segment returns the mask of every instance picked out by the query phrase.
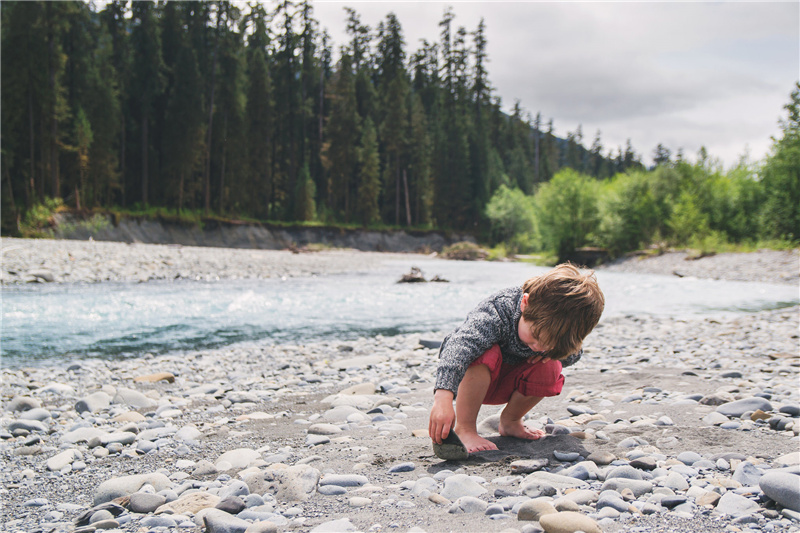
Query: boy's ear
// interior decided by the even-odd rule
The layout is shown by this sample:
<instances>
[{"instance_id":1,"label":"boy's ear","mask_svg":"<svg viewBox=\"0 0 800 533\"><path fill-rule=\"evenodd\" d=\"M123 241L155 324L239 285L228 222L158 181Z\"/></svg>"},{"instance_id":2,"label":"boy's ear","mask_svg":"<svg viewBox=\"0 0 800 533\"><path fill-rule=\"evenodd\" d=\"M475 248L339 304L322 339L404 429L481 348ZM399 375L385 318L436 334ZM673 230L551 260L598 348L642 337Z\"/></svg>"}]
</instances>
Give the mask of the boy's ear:
<instances>
[{"instance_id":1,"label":"boy's ear","mask_svg":"<svg viewBox=\"0 0 800 533\"><path fill-rule=\"evenodd\" d=\"M524 311L528 304L528 300L529 296L527 293L523 293L522 299L521 302L521 310Z\"/></svg>"}]
</instances>

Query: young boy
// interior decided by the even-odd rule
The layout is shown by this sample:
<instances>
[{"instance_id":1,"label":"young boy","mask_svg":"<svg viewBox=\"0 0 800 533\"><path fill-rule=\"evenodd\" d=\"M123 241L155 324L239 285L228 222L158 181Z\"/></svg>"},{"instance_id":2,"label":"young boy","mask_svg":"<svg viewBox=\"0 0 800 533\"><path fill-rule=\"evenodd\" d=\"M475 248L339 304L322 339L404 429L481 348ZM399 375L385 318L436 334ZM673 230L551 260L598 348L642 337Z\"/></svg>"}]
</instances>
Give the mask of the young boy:
<instances>
[{"instance_id":1,"label":"young boy","mask_svg":"<svg viewBox=\"0 0 800 533\"><path fill-rule=\"evenodd\" d=\"M561 367L574 364L582 355L582 342L597 324L604 308L604 297L591 270L584 275L572 264L561 264L546 274L530 279L521 287L513 287L497 292L482 302L468 314L465 321L445 338L440 349L433 404L429 422L429 434L434 443L440 444L453 429L469 452L497 449L496 445L478 435L476 427L477 416L481 406L506 404L500 416L499 431L500 435L535 440L545 435L542 431L530 429L521 420L543 397L560 395L564 381Z\"/></svg>"}]
</instances>

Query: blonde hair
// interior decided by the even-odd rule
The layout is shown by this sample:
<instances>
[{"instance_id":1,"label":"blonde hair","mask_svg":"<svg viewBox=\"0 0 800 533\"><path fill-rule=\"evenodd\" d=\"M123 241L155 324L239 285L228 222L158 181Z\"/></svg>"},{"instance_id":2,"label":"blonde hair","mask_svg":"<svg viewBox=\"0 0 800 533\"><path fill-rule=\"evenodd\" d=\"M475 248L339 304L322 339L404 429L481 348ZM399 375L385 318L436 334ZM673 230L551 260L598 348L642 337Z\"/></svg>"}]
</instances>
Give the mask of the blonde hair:
<instances>
[{"instance_id":1,"label":"blonde hair","mask_svg":"<svg viewBox=\"0 0 800 533\"><path fill-rule=\"evenodd\" d=\"M552 346L546 356L555 359L562 359L577 352L582 346L582 342L597 324L604 309L604 296L597 283L593 270L583 274L577 267L570 263L564 263L557 266L546 274L529 279L523 284L523 292L528 295L528 302L522 314L523 318L532 325L532 333L535 338Z\"/></svg>"}]
</instances>

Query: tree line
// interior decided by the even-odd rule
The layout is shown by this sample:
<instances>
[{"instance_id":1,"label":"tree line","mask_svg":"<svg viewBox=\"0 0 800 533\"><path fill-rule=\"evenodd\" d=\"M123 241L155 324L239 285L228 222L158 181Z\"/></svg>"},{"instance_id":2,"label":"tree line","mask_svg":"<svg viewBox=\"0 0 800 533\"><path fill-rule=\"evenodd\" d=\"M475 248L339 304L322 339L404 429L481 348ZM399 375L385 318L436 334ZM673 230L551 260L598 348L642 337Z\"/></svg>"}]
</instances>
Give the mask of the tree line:
<instances>
[{"instance_id":1,"label":"tree line","mask_svg":"<svg viewBox=\"0 0 800 533\"><path fill-rule=\"evenodd\" d=\"M518 102L505 114L488 78L485 25L469 30L457 25L452 10L444 10L438 37L409 54L398 18L390 12L374 29L365 25L356 11L346 7L348 41L337 48L315 18L310 1L243 4L224 1L108 2L99 11L92 2L8 2L0 4L2 19L2 230L13 235L25 213L51 198L77 209L118 208L143 211L154 207L234 218L417 227L477 231L489 229L485 209L500 188L531 195L565 168L598 179L645 169L630 144L610 151L603 147L599 130L587 149L580 126L565 139L556 137L552 121L525 111Z\"/></svg>"},{"instance_id":2,"label":"tree line","mask_svg":"<svg viewBox=\"0 0 800 533\"><path fill-rule=\"evenodd\" d=\"M795 247L800 241L800 83L795 86L785 110L787 115L780 122L781 136L774 138L771 151L763 162L750 163L745 159L727 171L702 148L694 164L685 160L680 153L675 158L661 144L655 149L655 168L629 170L606 180L598 180L571 169L563 169L529 196L520 190L501 186L489 201L486 214L491 223L493 240L514 251L545 251L564 259L581 247L602 247L613 255L648 247L689 246L703 253L744 246Z\"/></svg>"}]
</instances>

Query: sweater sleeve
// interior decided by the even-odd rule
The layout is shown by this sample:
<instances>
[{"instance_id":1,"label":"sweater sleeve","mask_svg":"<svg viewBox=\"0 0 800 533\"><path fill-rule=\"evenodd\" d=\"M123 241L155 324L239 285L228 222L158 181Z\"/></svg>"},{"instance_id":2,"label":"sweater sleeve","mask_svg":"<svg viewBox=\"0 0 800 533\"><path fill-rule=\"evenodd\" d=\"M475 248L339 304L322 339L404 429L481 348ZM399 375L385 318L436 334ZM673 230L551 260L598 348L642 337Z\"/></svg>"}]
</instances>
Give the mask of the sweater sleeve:
<instances>
[{"instance_id":1,"label":"sweater sleeve","mask_svg":"<svg viewBox=\"0 0 800 533\"><path fill-rule=\"evenodd\" d=\"M439 362L434 390L445 389L452 391L455 397L458 387L464 376L469 365L495 344L499 342L500 318L494 305L490 299L483 302L468 314L463 324L445 338L440 349Z\"/></svg>"}]
</instances>

